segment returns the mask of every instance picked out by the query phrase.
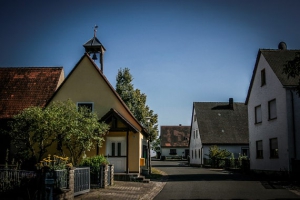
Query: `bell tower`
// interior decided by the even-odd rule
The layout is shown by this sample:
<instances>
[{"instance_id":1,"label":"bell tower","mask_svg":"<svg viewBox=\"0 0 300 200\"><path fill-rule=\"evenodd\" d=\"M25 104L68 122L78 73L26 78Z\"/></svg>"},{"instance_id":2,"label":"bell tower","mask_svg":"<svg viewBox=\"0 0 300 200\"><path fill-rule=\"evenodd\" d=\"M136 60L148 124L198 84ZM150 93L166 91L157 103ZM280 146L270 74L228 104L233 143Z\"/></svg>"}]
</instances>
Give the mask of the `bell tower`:
<instances>
[{"instance_id":1,"label":"bell tower","mask_svg":"<svg viewBox=\"0 0 300 200\"><path fill-rule=\"evenodd\" d=\"M96 25L95 24L94 31L94 37L84 44L83 47L85 48L85 52L87 52L91 57L91 53L92 55L93 53L92 58L94 61L97 60L97 54L99 54L100 60L100 68L103 73L103 59L104 53L106 50L102 44L101 43L96 36L96 34L98 26Z\"/></svg>"}]
</instances>

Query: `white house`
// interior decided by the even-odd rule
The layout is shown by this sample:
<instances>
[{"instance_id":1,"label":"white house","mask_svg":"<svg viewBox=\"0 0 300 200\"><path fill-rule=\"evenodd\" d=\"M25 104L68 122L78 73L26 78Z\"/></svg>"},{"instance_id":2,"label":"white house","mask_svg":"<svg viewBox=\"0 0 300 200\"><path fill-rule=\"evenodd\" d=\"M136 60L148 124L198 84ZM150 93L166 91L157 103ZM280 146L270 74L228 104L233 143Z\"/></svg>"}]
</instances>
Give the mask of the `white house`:
<instances>
[{"instance_id":1,"label":"white house","mask_svg":"<svg viewBox=\"0 0 300 200\"><path fill-rule=\"evenodd\" d=\"M161 156L170 157L182 157L186 158L189 154L189 150L188 146L189 142L190 126L184 126L181 125L177 126L161 126L160 136L161 142Z\"/></svg>"},{"instance_id":2,"label":"white house","mask_svg":"<svg viewBox=\"0 0 300 200\"><path fill-rule=\"evenodd\" d=\"M245 104L248 106L249 133L250 151L251 158L250 161L250 167L252 170L291 171L296 159L299 164L300 154L300 97L292 90L298 83L298 78L290 78L283 73L283 69L287 62L293 60L300 50L287 50L285 42L281 42L278 49L260 49L258 52L254 69Z\"/></svg>"},{"instance_id":3,"label":"white house","mask_svg":"<svg viewBox=\"0 0 300 200\"><path fill-rule=\"evenodd\" d=\"M208 158L209 150L210 146L217 145L221 149L225 149L234 154L236 159L239 155L239 154L249 156L248 130L247 107L242 103L235 103L231 97L228 102L194 102L193 106L190 139L189 145L190 153L190 165L201 166L204 164L204 158Z\"/></svg>"}]
</instances>

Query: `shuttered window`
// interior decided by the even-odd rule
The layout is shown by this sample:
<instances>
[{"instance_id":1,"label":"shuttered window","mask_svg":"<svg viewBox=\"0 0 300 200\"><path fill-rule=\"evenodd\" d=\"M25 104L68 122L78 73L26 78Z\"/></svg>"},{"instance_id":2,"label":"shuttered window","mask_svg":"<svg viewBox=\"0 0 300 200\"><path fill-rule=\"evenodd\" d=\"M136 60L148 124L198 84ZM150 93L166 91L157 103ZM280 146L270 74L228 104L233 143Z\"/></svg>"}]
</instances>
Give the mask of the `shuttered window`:
<instances>
[{"instance_id":1,"label":"shuttered window","mask_svg":"<svg viewBox=\"0 0 300 200\"><path fill-rule=\"evenodd\" d=\"M262 159L263 157L263 144L261 139L260 141L256 141L256 158L258 158Z\"/></svg>"},{"instance_id":2,"label":"shuttered window","mask_svg":"<svg viewBox=\"0 0 300 200\"><path fill-rule=\"evenodd\" d=\"M277 117L276 103L276 99L274 99L268 102L268 106L269 114L268 112L269 116L269 120L276 119Z\"/></svg>"},{"instance_id":3,"label":"shuttered window","mask_svg":"<svg viewBox=\"0 0 300 200\"><path fill-rule=\"evenodd\" d=\"M265 69L261 70L261 86L266 85L266 76Z\"/></svg>"},{"instance_id":4,"label":"shuttered window","mask_svg":"<svg viewBox=\"0 0 300 200\"><path fill-rule=\"evenodd\" d=\"M257 106L255 108L255 123L258 124L256 123L261 123L262 122L262 118L261 105Z\"/></svg>"},{"instance_id":5,"label":"shuttered window","mask_svg":"<svg viewBox=\"0 0 300 200\"><path fill-rule=\"evenodd\" d=\"M278 152L278 142L277 138L274 138L270 139L270 158L277 158L279 157Z\"/></svg>"}]
</instances>

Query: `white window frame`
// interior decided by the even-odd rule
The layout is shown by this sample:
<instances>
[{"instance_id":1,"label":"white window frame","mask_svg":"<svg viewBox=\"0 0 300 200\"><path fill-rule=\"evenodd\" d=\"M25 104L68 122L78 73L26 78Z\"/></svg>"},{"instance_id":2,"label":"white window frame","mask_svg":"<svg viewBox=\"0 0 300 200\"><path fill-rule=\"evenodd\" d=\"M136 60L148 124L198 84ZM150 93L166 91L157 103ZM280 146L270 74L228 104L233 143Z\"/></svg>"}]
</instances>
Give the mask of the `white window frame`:
<instances>
[{"instance_id":1,"label":"white window frame","mask_svg":"<svg viewBox=\"0 0 300 200\"><path fill-rule=\"evenodd\" d=\"M255 106L254 110L255 118L255 124L263 123L262 122L262 112L261 105L257 105L259 106Z\"/></svg>"},{"instance_id":2,"label":"white window frame","mask_svg":"<svg viewBox=\"0 0 300 200\"><path fill-rule=\"evenodd\" d=\"M273 99L269 101L268 104L268 116L269 120L272 120L277 118L277 108L276 99Z\"/></svg>"}]
</instances>

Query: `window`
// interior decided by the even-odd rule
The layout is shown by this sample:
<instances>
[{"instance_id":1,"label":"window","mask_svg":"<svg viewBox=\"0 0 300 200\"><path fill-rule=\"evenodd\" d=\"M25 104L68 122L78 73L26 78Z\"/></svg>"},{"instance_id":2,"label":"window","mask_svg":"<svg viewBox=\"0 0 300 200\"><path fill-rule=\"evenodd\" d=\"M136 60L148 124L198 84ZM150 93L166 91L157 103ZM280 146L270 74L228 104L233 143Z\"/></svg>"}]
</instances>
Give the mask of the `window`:
<instances>
[{"instance_id":1,"label":"window","mask_svg":"<svg viewBox=\"0 0 300 200\"><path fill-rule=\"evenodd\" d=\"M81 108L85 107L86 108L90 110L92 113L93 109L93 103L91 102L78 102L77 105L78 109Z\"/></svg>"},{"instance_id":2,"label":"window","mask_svg":"<svg viewBox=\"0 0 300 200\"><path fill-rule=\"evenodd\" d=\"M201 158L200 148L198 151L199 157L200 160Z\"/></svg>"},{"instance_id":3,"label":"window","mask_svg":"<svg viewBox=\"0 0 300 200\"><path fill-rule=\"evenodd\" d=\"M256 123L261 123L262 122L262 118L261 114L262 116L261 109L261 105L257 106L255 108L255 123L258 124Z\"/></svg>"},{"instance_id":4,"label":"window","mask_svg":"<svg viewBox=\"0 0 300 200\"><path fill-rule=\"evenodd\" d=\"M193 130L194 140L196 136L195 135L195 130L194 131Z\"/></svg>"},{"instance_id":5,"label":"window","mask_svg":"<svg viewBox=\"0 0 300 200\"><path fill-rule=\"evenodd\" d=\"M116 144L114 141L111 146L111 151L112 155L110 156L121 156L121 150L122 150L121 146L121 142L118 142L117 145L117 150L116 148Z\"/></svg>"},{"instance_id":6,"label":"window","mask_svg":"<svg viewBox=\"0 0 300 200\"><path fill-rule=\"evenodd\" d=\"M176 149L170 149L170 153L168 154L173 155L177 155Z\"/></svg>"},{"instance_id":7,"label":"window","mask_svg":"<svg viewBox=\"0 0 300 200\"><path fill-rule=\"evenodd\" d=\"M193 158L193 150L191 151L192 153L192 160Z\"/></svg>"},{"instance_id":8,"label":"window","mask_svg":"<svg viewBox=\"0 0 300 200\"><path fill-rule=\"evenodd\" d=\"M194 114L194 121L196 121L196 114Z\"/></svg>"},{"instance_id":9,"label":"window","mask_svg":"<svg viewBox=\"0 0 300 200\"><path fill-rule=\"evenodd\" d=\"M276 103L276 99L274 99L268 102L268 108L269 120L275 119L277 118Z\"/></svg>"},{"instance_id":10,"label":"window","mask_svg":"<svg viewBox=\"0 0 300 200\"><path fill-rule=\"evenodd\" d=\"M258 158L262 159L263 157L263 144L261 139L260 141L256 141L256 158Z\"/></svg>"},{"instance_id":11,"label":"window","mask_svg":"<svg viewBox=\"0 0 300 200\"><path fill-rule=\"evenodd\" d=\"M197 157L197 153L195 148L195 160Z\"/></svg>"},{"instance_id":12,"label":"window","mask_svg":"<svg viewBox=\"0 0 300 200\"><path fill-rule=\"evenodd\" d=\"M112 146L111 153L112 151L112 156L115 156L115 143L113 141L111 148Z\"/></svg>"},{"instance_id":13,"label":"window","mask_svg":"<svg viewBox=\"0 0 300 200\"><path fill-rule=\"evenodd\" d=\"M117 151L117 156L121 156L121 144L122 143L118 142Z\"/></svg>"},{"instance_id":14,"label":"window","mask_svg":"<svg viewBox=\"0 0 300 200\"><path fill-rule=\"evenodd\" d=\"M266 84L266 76L265 69L264 69L262 70L261 71L261 86L267 85Z\"/></svg>"},{"instance_id":15,"label":"window","mask_svg":"<svg viewBox=\"0 0 300 200\"><path fill-rule=\"evenodd\" d=\"M270 139L270 158L277 158L279 157L278 152L278 142L277 138L274 138Z\"/></svg>"}]
</instances>

